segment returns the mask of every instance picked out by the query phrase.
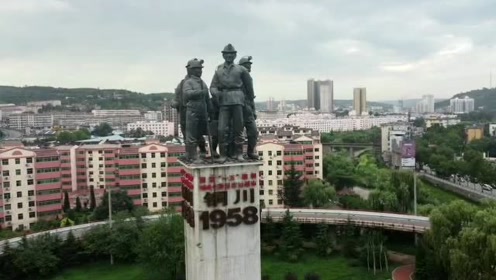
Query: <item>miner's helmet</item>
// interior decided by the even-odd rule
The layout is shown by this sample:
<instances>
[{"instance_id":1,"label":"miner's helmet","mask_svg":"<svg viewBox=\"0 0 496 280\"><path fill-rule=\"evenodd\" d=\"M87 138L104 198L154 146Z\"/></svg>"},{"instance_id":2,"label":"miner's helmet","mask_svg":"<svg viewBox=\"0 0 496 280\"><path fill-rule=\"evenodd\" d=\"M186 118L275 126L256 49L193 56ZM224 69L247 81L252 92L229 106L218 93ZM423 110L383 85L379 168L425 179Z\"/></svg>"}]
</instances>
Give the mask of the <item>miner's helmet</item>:
<instances>
[{"instance_id":1,"label":"miner's helmet","mask_svg":"<svg viewBox=\"0 0 496 280\"><path fill-rule=\"evenodd\" d=\"M190 60L189 60L186 66L186 68L190 69L195 68L203 68L204 59L200 59L200 60L196 58Z\"/></svg>"},{"instance_id":2,"label":"miner's helmet","mask_svg":"<svg viewBox=\"0 0 496 280\"><path fill-rule=\"evenodd\" d=\"M237 52L232 44L229 43L229 44L225 46L222 52L223 53L237 53Z\"/></svg>"},{"instance_id":3,"label":"miner's helmet","mask_svg":"<svg viewBox=\"0 0 496 280\"><path fill-rule=\"evenodd\" d=\"M241 65L248 64L252 64L252 56L245 56L240 59L238 64Z\"/></svg>"}]
</instances>

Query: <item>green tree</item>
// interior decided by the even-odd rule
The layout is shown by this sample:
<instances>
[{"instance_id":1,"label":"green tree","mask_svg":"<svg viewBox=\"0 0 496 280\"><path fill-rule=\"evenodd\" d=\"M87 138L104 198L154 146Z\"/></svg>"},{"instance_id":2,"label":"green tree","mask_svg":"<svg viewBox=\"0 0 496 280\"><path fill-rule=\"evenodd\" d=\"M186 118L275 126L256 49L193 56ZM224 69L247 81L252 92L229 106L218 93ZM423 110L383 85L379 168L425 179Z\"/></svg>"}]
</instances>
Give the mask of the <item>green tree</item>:
<instances>
[{"instance_id":1,"label":"green tree","mask_svg":"<svg viewBox=\"0 0 496 280\"><path fill-rule=\"evenodd\" d=\"M282 192L279 195L283 202L286 207L293 208L300 207L302 204L301 194L303 183L301 178L302 176L301 172L297 171L295 165L294 161L291 161L290 169L285 172L286 177L284 181L284 184Z\"/></svg>"},{"instance_id":2,"label":"green tree","mask_svg":"<svg viewBox=\"0 0 496 280\"><path fill-rule=\"evenodd\" d=\"M317 246L317 254L320 256L325 257L329 256L332 252L332 240L329 233L329 226L326 224L318 224L317 226L317 230L315 240L315 242Z\"/></svg>"},{"instance_id":3,"label":"green tree","mask_svg":"<svg viewBox=\"0 0 496 280\"><path fill-rule=\"evenodd\" d=\"M56 140L61 144L65 144L75 142L76 138L74 137L73 133L72 133L68 131L62 131L57 135Z\"/></svg>"},{"instance_id":4,"label":"green tree","mask_svg":"<svg viewBox=\"0 0 496 280\"><path fill-rule=\"evenodd\" d=\"M38 279L41 277L46 277L56 273L59 265L60 259L56 254L60 247L60 238L46 234L27 240L25 236L19 247L14 250L13 263L16 269L22 275L22 279Z\"/></svg>"},{"instance_id":5,"label":"green tree","mask_svg":"<svg viewBox=\"0 0 496 280\"><path fill-rule=\"evenodd\" d=\"M113 128L107 123L101 123L94 128L92 132L93 135L102 137L111 135L113 130Z\"/></svg>"},{"instance_id":6,"label":"green tree","mask_svg":"<svg viewBox=\"0 0 496 280\"><path fill-rule=\"evenodd\" d=\"M301 252L302 241L301 230L299 224L294 221L288 208L284 217L283 216L282 228L281 243L280 247L281 251L281 255L284 259L288 261L295 262L300 258Z\"/></svg>"},{"instance_id":7,"label":"green tree","mask_svg":"<svg viewBox=\"0 0 496 280\"><path fill-rule=\"evenodd\" d=\"M155 279L174 280L176 275L184 272L184 259L185 255L184 240L184 223L182 217L171 212L160 218L158 222L151 224L145 228L139 240L139 244L136 248L139 262L143 264L151 275Z\"/></svg>"},{"instance_id":8,"label":"green tree","mask_svg":"<svg viewBox=\"0 0 496 280\"><path fill-rule=\"evenodd\" d=\"M93 210L96 208L96 200L94 190L94 188L92 184L90 187L90 208L88 209Z\"/></svg>"},{"instance_id":9,"label":"green tree","mask_svg":"<svg viewBox=\"0 0 496 280\"><path fill-rule=\"evenodd\" d=\"M111 195L112 211L113 214L120 212L132 213L134 209L134 204L132 198L128 196L125 191L112 191ZM104 194L103 197L102 202L99 206L95 208L94 213L94 218L97 220L103 220L108 219L109 210L108 205L108 195Z\"/></svg>"},{"instance_id":10,"label":"green tree","mask_svg":"<svg viewBox=\"0 0 496 280\"><path fill-rule=\"evenodd\" d=\"M70 203L69 196L67 191L64 191L64 195L63 210L65 213L69 213L67 212L71 209L70 207Z\"/></svg>"},{"instance_id":11,"label":"green tree","mask_svg":"<svg viewBox=\"0 0 496 280\"><path fill-rule=\"evenodd\" d=\"M420 118L416 118L413 122L413 125L416 127L424 127L425 125L425 119L421 117L418 117Z\"/></svg>"},{"instance_id":12,"label":"green tree","mask_svg":"<svg viewBox=\"0 0 496 280\"><path fill-rule=\"evenodd\" d=\"M272 217L269 212L266 217L266 222L263 224L261 226L263 230L263 234L261 236L263 241L269 245L273 245L276 238L277 237L276 226L274 222Z\"/></svg>"},{"instance_id":13,"label":"green tree","mask_svg":"<svg viewBox=\"0 0 496 280\"><path fill-rule=\"evenodd\" d=\"M79 197L80 196L76 197L76 205L75 210L76 212L80 212L82 211L82 207L81 202Z\"/></svg>"},{"instance_id":14,"label":"green tree","mask_svg":"<svg viewBox=\"0 0 496 280\"><path fill-rule=\"evenodd\" d=\"M327 181L332 185L338 190L345 188L353 187L356 183L355 168L353 161L348 157L344 155L338 154L332 154L334 155L324 157L324 175Z\"/></svg>"},{"instance_id":15,"label":"green tree","mask_svg":"<svg viewBox=\"0 0 496 280\"><path fill-rule=\"evenodd\" d=\"M319 180L313 180L308 183L308 186L303 189L303 201L306 206L310 206L316 208L322 208L327 207L332 204L336 197L336 192L334 188L327 183Z\"/></svg>"},{"instance_id":16,"label":"green tree","mask_svg":"<svg viewBox=\"0 0 496 280\"><path fill-rule=\"evenodd\" d=\"M72 231L70 231L67 236L67 237L62 244L60 252L61 267L69 267L73 266L78 265L87 260L84 251L82 244L78 239L76 239Z\"/></svg>"}]
</instances>

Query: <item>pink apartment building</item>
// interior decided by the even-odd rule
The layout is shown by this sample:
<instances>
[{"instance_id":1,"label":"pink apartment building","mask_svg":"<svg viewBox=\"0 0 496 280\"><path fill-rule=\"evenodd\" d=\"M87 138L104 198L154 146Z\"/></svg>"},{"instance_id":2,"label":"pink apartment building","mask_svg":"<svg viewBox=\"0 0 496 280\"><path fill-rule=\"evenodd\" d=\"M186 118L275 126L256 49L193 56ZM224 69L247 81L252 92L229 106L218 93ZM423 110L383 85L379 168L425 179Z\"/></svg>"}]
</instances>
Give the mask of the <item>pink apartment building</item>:
<instances>
[{"instance_id":1,"label":"pink apartment building","mask_svg":"<svg viewBox=\"0 0 496 280\"><path fill-rule=\"evenodd\" d=\"M39 219L50 219L62 214L63 195L65 191L69 192L72 207L74 207L76 198L79 197L83 205L89 204L90 187L93 186L98 203L106 188L125 190L133 200L135 205L147 207L152 212L161 210L165 207L174 207L179 210L182 202L181 185L181 166L177 159L184 151L184 146L176 145L164 145L157 142L149 142L139 146L120 144L109 144L62 146L49 149L32 149L20 146L0 149L0 224L1 228L28 229ZM295 161L297 170L302 171L305 179L322 178L322 146L319 141L301 135L292 145L274 140L259 144L257 150L264 163L260 168L261 180L261 199L266 207L283 207L277 195L281 190L284 173L289 167L291 161Z\"/></svg>"}]
</instances>

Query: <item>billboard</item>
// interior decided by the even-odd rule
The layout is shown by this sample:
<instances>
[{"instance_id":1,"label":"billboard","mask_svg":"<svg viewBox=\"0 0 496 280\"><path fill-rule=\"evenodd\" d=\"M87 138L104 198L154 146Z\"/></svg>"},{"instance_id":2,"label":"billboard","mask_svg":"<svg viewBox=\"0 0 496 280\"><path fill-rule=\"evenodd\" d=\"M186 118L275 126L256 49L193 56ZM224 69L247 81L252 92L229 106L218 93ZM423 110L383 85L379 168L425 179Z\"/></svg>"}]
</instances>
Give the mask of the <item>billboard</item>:
<instances>
[{"instance_id":1,"label":"billboard","mask_svg":"<svg viewBox=\"0 0 496 280\"><path fill-rule=\"evenodd\" d=\"M416 149L415 144L415 142L411 141L413 142L403 142L402 147L402 152L401 157L404 158L415 158Z\"/></svg>"},{"instance_id":2,"label":"billboard","mask_svg":"<svg viewBox=\"0 0 496 280\"><path fill-rule=\"evenodd\" d=\"M415 159L416 151L415 142L411 141L407 142L403 142L402 144L401 161L401 166L404 167L415 167Z\"/></svg>"}]
</instances>

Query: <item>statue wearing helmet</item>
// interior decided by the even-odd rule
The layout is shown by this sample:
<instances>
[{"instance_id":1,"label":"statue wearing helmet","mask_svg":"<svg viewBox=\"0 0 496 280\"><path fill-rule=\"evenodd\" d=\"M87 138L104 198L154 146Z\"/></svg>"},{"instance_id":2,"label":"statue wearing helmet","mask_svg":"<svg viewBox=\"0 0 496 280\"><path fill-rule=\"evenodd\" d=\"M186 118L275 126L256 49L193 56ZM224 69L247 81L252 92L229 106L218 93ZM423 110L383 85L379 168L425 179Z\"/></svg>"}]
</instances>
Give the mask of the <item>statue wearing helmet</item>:
<instances>
[{"instance_id":1,"label":"statue wearing helmet","mask_svg":"<svg viewBox=\"0 0 496 280\"><path fill-rule=\"evenodd\" d=\"M194 59L188 61L187 68L189 72L188 78L184 81L182 93L183 102L186 107L186 126L185 133L186 159L195 164L203 163L204 162L197 157L197 146L204 141L203 135L208 135L207 127L208 123L209 112L211 112L211 105L207 86L201 78L203 65L203 60Z\"/></svg>"},{"instance_id":2,"label":"statue wearing helmet","mask_svg":"<svg viewBox=\"0 0 496 280\"><path fill-rule=\"evenodd\" d=\"M243 86L243 90L245 93L245 104L243 108L243 115L244 125L246 132L248 142L247 149L247 157L250 159L258 160L258 156L255 152L255 148L257 143L258 137L258 133L255 120L256 120L255 106L254 101L254 95L249 95L246 89ZM240 59L238 63L240 65L247 69L248 72L251 72L252 61L252 56L245 56ZM250 79L252 79L251 76L250 74Z\"/></svg>"},{"instance_id":3,"label":"statue wearing helmet","mask_svg":"<svg viewBox=\"0 0 496 280\"><path fill-rule=\"evenodd\" d=\"M219 116L218 135L220 156L218 161L222 163L226 161L227 157L227 152L228 140L226 136L230 130L234 138L235 148L234 157L236 160L243 161L243 142L244 144L243 133L244 124L243 117L243 107L245 104L245 96L254 96L251 78L247 70L243 67L234 63L237 53L234 47L230 44L225 46L222 52L225 62L217 67L210 88L211 94L217 101L219 105Z\"/></svg>"},{"instance_id":4,"label":"statue wearing helmet","mask_svg":"<svg viewBox=\"0 0 496 280\"><path fill-rule=\"evenodd\" d=\"M176 109L178 113L180 127L183 139L186 140L186 104L183 100L183 86L185 81L189 78L190 74L190 70L187 64L186 68L187 70L187 74L184 79L182 79L178 85L175 90L175 97L171 105L171 107ZM206 149L206 144L203 137L199 139L200 157L204 158L207 152Z\"/></svg>"}]
</instances>

